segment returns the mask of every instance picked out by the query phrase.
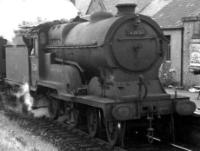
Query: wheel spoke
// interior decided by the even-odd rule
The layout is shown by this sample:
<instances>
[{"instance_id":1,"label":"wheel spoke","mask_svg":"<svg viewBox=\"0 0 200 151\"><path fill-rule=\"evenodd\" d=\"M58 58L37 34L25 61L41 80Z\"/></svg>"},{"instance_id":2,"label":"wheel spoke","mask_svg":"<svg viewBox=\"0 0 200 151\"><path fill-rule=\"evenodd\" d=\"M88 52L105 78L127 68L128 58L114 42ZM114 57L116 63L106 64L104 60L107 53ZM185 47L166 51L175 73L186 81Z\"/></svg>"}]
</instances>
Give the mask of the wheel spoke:
<instances>
[{"instance_id":1,"label":"wheel spoke","mask_svg":"<svg viewBox=\"0 0 200 151\"><path fill-rule=\"evenodd\" d=\"M49 101L49 108L50 118L54 119L58 118L59 114L58 116L59 108L59 101L57 100L52 99L50 100Z\"/></svg>"},{"instance_id":2,"label":"wheel spoke","mask_svg":"<svg viewBox=\"0 0 200 151\"><path fill-rule=\"evenodd\" d=\"M79 111L78 110L74 108L74 110L73 108L70 112L69 124L70 123L72 127L76 127L78 125L79 121Z\"/></svg>"},{"instance_id":3,"label":"wheel spoke","mask_svg":"<svg viewBox=\"0 0 200 151\"><path fill-rule=\"evenodd\" d=\"M91 137L93 137L97 136L100 128L100 123L101 125L100 121L100 117L98 113L99 111L96 109L88 109L87 116L87 120L88 132Z\"/></svg>"}]
</instances>

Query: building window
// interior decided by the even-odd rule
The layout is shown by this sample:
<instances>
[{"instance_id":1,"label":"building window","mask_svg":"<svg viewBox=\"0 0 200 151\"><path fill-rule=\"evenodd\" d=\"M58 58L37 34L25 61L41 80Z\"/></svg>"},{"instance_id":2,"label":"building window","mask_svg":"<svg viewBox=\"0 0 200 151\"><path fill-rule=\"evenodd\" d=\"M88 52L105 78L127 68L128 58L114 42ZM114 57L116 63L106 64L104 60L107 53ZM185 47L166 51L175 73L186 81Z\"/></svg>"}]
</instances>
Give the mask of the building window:
<instances>
[{"instance_id":1,"label":"building window","mask_svg":"<svg viewBox=\"0 0 200 151\"><path fill-rule=\"evenodd\" d=\"M168 43L168 48L165 55L166 60L171 60L171 36L169 35L164 36L167 38L169 45Z\"/></svg>"}]
</instances>

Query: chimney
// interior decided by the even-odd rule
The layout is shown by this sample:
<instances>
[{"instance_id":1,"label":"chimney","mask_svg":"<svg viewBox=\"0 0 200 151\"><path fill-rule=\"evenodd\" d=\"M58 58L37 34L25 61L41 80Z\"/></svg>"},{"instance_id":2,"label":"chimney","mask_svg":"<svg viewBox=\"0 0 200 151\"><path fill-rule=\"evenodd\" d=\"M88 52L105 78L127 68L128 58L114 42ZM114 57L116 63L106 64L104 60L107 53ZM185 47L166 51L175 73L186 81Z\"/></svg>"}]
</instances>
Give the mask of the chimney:
<instances>
[{"instance_id":1,"label":"chimney","mask_svg":"<svg viewBox=\"0 0 200 151\"><path fill-rule=\"evenodd\" d=\"M117 15L134 15L135 13L135 9L137 5L133 3L129 3L127 4L120 4L116 5L117 9L118 10Z\"/></svg>"}]
</instances>

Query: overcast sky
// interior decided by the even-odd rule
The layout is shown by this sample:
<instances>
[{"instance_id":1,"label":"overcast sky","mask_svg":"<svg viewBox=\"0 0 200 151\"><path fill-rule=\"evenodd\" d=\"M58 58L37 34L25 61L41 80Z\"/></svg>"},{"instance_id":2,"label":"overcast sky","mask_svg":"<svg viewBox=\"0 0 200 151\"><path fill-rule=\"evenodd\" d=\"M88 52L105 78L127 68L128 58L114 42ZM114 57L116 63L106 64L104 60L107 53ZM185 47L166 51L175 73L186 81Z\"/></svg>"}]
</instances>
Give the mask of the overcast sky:
<instances>
[{"instance_id":1,"label":"overcast sky","mask_svg":"<svg viewBox=\"0 0 200 151\"><path fill-rule=\"evenodd\" d=\"M0 0L0 36L3 36L8 39L11 40L14 35L13 30L17 29L18 25L22 23L22 21L36 22L38 17L39 17L43 20L52 21L50 20L65 19L69 19L75 17L77 14L77 10L73 5L72 3L67 0Z\"/></svg>"}]
</instances>

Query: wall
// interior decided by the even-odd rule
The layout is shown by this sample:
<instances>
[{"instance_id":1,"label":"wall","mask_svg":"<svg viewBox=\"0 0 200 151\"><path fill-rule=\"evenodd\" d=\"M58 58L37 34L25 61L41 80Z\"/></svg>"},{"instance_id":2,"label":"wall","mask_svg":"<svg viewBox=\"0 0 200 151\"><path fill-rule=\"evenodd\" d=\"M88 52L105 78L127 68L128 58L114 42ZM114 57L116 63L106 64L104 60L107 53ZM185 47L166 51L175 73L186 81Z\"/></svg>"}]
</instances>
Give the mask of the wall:
<instances>
[{"instance_id":1,"label":"wall","mask_svg":"<svg viewBox=\"0 0 200 151\"><path fill-rule=\"evenodd\" d=\"M197 22L200 21L200 18L198 17L185 17L184 19L183 17L184 33L184 54L183 58L184 60L183 64L184 70L183 69L184 73L183 75L184 77L183 82L184 80L184 86L189 87L196 85L200 85L200 75L195 75L189 72L189 67L190 55L189 46L191 42L192 35L193 35L195 31L195 30L194 26L195 27Z\"/></svg>"},{"instance_id":2,"label":"wall","mask_svg":"<svg viewBox=\"0 0 200 151\"><path fill-rule=\"evenodd\" d=\"M178 29L163 29L164 35L170 36L171 38L170 46L171 52L170 50L171 61L172 65L170 66L174 69L175 69L174 79L180 86L181 80L181 55L182 39L182 29L180 28L176 28Z\"/></svg>"}]
</instances>

